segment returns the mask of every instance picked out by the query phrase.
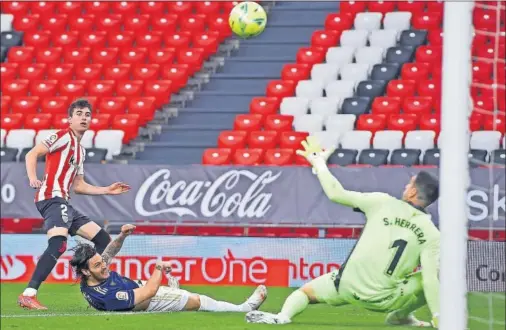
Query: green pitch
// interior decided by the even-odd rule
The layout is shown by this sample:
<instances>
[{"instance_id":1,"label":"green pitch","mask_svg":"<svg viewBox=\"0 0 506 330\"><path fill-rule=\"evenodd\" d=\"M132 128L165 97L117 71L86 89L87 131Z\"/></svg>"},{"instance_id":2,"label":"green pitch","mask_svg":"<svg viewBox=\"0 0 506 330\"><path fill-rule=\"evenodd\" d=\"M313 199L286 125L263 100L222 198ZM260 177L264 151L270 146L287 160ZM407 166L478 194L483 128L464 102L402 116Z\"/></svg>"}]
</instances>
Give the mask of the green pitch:
<instances>
[{"instance_id":1,"label":"green pitch","mask_svg":"<svg viewBox=\"0 0 506 330\"><path fill-rule=\"evenodd\" d=\"M278 326L250 324L245 323L244 314L238 313L198 313L194 312L145 314L140 313L122 314L101 313L89 308L80 294L78 285L59 285L43 284L38 298L51 310L44 312L23 310L16 305L17 296L23 289L25 285L15 284L1 284L1 329L31 330L42 329L81 329L86 330L137 329L214 329L224 330L235 329L245 330L250 329L260 330L267 329L276 329ZM290 325L279 326L283 329L341 329L352 330L375 329L412 329L401 327L384 327L384 315L370 312L349 306L337 308L322 305L311 306ZM471 330L503 330L505 326L505 294L471 294L469 307ZM224 287L192 286L184 289L240 304L254 289L247 287ZM284 300L292 290L284 288L270 288L268 298L261 310L277 312ZM430 320L427 308L417 312L419 319ZM494 323L488 324L491 317ZM492 302L492 308L488 307Z\"/></svg>"}]
</instances>

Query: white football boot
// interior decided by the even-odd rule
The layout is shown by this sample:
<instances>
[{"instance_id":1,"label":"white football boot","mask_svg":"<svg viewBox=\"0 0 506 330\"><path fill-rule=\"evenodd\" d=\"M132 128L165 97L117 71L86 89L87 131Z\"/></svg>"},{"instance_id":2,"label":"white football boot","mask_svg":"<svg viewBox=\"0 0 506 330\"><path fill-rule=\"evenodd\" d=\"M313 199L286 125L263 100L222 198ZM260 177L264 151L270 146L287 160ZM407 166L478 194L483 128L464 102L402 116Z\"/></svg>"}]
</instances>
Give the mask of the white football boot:
<instances>
[{"instance_id":1,"label":"white football boot","mask_svg":"<svg viewBox=\"0 0 506 330\"><path fill-rule=\"evenodd\" d=\"M386 318L386 324L391 325L400 325L418 327L432 327L431 323L418 320L413 314L409 314L406 318L402 318L397 317L396 312L396 311L389 313Z\"/></svg>"},{"instance_id":2,"label":"white football boot","mask_svg":"<svg viewBox=\"0 0 506 330\"><path fill-rule=\"evenodd\" d=\"M246 300L245 304L251 308L250 311L254 311L258 309L263 303L266 299L267 297L267 290L266 286L262 285L259 285L255 290L251 296Z\"/></svg>"},{"instance_id":3,"label":"white football boot","mask_svg":"<svg viewBox=\"0 0 506 330\"><path fill-rule=\"evenodd\" d=\"M284 316L280 314L275 314L259 311L253 311L246 314L246 319L247 323L271 324L286 324L291 323L291 320L285 316Z\"/></svg>"}]
</instances>

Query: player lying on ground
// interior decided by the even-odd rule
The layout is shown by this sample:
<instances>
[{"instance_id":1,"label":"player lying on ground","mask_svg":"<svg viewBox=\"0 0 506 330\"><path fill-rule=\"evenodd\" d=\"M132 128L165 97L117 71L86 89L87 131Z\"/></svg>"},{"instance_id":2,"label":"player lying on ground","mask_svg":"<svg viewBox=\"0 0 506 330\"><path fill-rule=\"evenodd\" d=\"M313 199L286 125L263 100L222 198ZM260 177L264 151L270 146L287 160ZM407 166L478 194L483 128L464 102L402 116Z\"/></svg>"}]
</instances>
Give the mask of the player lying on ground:
<instances>
[{"instance_id":1,"label":"player lying on ground","mask_svg":"<svg viewBox=\"0 0 506 330\"><path fill-rule=\"evenodd\" d=\"M328 169L326 162L333 150L323 151L315 137L309 137L303 143L304 150L296 151L310 162L327 196L331 201L354 208L364 213L367 220L361 236L356 245L340 269L321 276L306 284L287 298L279 314L272 314L258 311L247 313L246 320L252 323L283 324L290 323L293 317L302 312L309 304L324 303L335 306L351 304L373 311L389 313L385 321L392 325L406 325L422 327L431 327L430 323L419 321L411 313L427 304L433 316L433 323L437 325L439 309L439 232L424 209L438 199L438 181L427 172L421 172L412 178L406 186L401 200L384 193L363 193L345 190ZM412 272L421 264L421 272Z\"/></svg>"},{"instance_id":2,"label":"player lying on ground","mask_svg":"<svg viewBox=\"0 0 506 330\"><path fill-rule=\"evenodd\" d=\"M92 111L90 103L85 100L77 100L70 105L68 110L69 122L69 127L58 131L45 139L29 151L26 156L26 168L30 186L36 190L35 203L37 208L44 220L44 227L47 231L48 245L38 262L28 286L18 298L18 304L23 308L43 310L48 309L37 300L37 291L42 283L48 276L56 264L59 257L66 251L68 233L72 236L78 235L93 242L99 252L102 252L111 240L109 235L97 224L73 208L68 202L70 198L69 194L72 186L75 193L89 195L117 195L129 191L130 187L124 183L118 182L106 187L100 187L88 184L84 179L84 169L85 151L80 142L82 137L89 127ZM40 181L36 174L37 158L46 156L46 161L44 179Z\"/></svg>"},{"instance_id":3,"label":"player lying on ground","mask_svg":"<svg viewBox=\"0 0 506 330\"><path fill-rule=\"evenodd\" d=\"M74 250L74 255L70 263L76 273L81 279L81 292L92 307L102 311L175 311L246 312L256 310L265 301L267 294L266 286L259 286L254 292L243 304L237 305L227 302L215 300L207 296L193 293L174 287L161 286L162 279L171 271L170 263L158 261L150 278L145 284L122 276L116 272L108 270L112 259L120 250L126 237L134 231L135 225L123 225L118 237L109 244L102 255L98 254L93 246L86 244L80 244Z\"/></svg>"}]
</instances>

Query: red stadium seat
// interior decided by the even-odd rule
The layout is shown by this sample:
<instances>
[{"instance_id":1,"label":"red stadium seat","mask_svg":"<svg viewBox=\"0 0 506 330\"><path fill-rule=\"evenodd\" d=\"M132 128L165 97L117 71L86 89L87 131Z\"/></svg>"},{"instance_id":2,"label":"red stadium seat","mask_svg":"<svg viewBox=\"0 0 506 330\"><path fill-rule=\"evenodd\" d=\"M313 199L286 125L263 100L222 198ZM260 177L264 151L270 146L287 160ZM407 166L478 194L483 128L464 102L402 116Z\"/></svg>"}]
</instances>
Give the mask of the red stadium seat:
<instances>
[{"instance_id":1,"label":"red stadium seat","mask_svg":"<svg viewBox=\"0 0 506 330\"><path fill-rule=\"evenodd\" d=\"M402 131L405 133L412 131L417 129L418 124L416 115L408 114L399 114L397 115L391 115L388 121L387 128L390 130L397 130Z\"/></svg>"},{"instance_id":2,"label":"red stadium seat","mask_svg":"<svg viewBox=\"0 0 506 330\"><path fill-rule=\"evenodd\" d=\"M123 139L123 143L126 144L128 143L138 135L139 127L139 115L135 114L126 114L124 115L116 115L113 120L111 128L115 130L122 130L125 134Z\"/></svg>"},{"instance_id":3,"label":"red stadium seat","mask_svg":"<svg viewBox=\"0 0 506 330\"><path fill-rule=\"evenodd\" d=\"M418 47L415 53L416 62L420 62L427 63L432 66L434 65L438 65L442 63L442 46L423 46L423 45Z\"/></svg>"},{"instance_id":4,"label":"red stadium seat","mask_svg":"<svg viewBox=\"0 0 506 330\"><path fill-rule=\"evenodd\" d=\"M58 89L58 81L56 80L35 80L37 81L32 81L30 88L30 94L34 96L44 97L57 95L56 94L56 93Z\"/></svg>"},{"instance_id":5,"label":"red stadium seat","mask_svg":"<svg viewBox=\"0 0 506 330\"><path fill-rule=\"evenodd\" d=\"M103 64L105 68L106 67L108 66L115 65L116 64L118 59L119 49L117 48L92 48L91 57L93 63L98 64Z\"/></svg>"},{"instance_id":6,"label":"red stadium seat","mask_svg":"<svg viewBox=\"0 0 506 330\"><path fill-rule=\"evenodd\" d=\"M324 49L317 47L301 47L297 53L296 58L297 63L305 63L311 65L311 66L315 64L324 62L325 58L326 51Z\"/></svg>"},{"instance_id":7,"label":"red stadium seat","mask_svg":"<svg viewBox=\"0 0 506 330\"><path fill-rule=\"evenodd\" d=\"M260 130L262 126L263 118L261 115L257 114L237 114L234 120L234 130L249 132L256 131Z\"/></svg>"},{"instance_id":8,"label":"red stadium seat","mask_svg":"<svg viewBox=\"0 0 506 330\"><path fill-rule=\"evenodd\" d=\"M189 48L191 43L191 38L192 34L190 32L186 31L177 31L179 32L169 33L170 34L165 33L164 36L164 42L166 47L169 47L177 49L184 48Z\"/></svg>"},{"instance_id":9,"label":"red stadium seat","mask_svg":"<svg viewBox=\"0 0 506 330\"><path fill-rule=\"evenodd\" d=\"M172 88L174 92L178 92L181 89L186 86L188 80L189 72L188 74L189 69L187 64L167 64L162 67L161 73L162 79L170 80L172 84Z\"/></svg>"},{"instance_id":10,"label":"red stadium seat","mask_svg":"<svg viewBox=\"0 0 506 330\"><path fill-rule=\"evenodd\" d=\"M195 4L195 9L197 13L206 15L217 14L219 13L221 7L220 2L212 1L200 1Z\"/></svg>"},{"instance_id":11,"label":"red stadium seat","mask_svg":"<svg viewBox=\"0 0 506 330\"><path fill-rule=\"evenodd\" d=\"M53 129L65 129L69 127L68 116L69 115L65 114L61 113L62 114L55 114L53 115L52 126Z\"/></svg>"},{"instance_id":12,"label":"red stadium seat","mask_svg":"<svg viewBox=\"0 0 506 330\"><path fill-rule=\"evenodd\" d=\"M162 32L160 31L149 31L149 32L141 34L137 34L136 39L135 37L136 47L142 47L147 49L154 48L160 48L162 45Z\"/></svg>"},{"instance_id":13,"label":"red stadium seat","mask_svg":"<svg viewBox=\"0 0 506 330\"><path fill-rule=\"evenodd\" d=\"M440 29L442 25L442 14L435 12L428 12L426 13L421 13L414 15L411 21L412 27L419 30L431 30Z\"/></svg>"},{"instance_id":14,"label":"red stadium seat","mask_svg":"<svg viewBox=\"0 0 506 330\"><path fill-rule=\"evenodd\" d=\"M148 2L139 2L139 6L141 14L148 14L159 15L160 13L164 13L166 8L166 3L164 2L159 2L152 1Z\"/></svg>"},{"instance_id":15,"label":"red stadium seat","mask_svg":"<svg viewBox=\"0 0 506 330\"><path fill-rule=\"evenodd\" d=\"M232 163L238 165L251 166L260 165L263 160L263 151L260 149L237 149L233 154L232 159Z\"/></svg>"},{"instance_id":16,"label":"red stadium seat","mask_svg":"<svg viewBox=\"0 0 506 330\"><path fill-rule=\"evenodd\" d=\"M10 48L8 53L7 54L7 58L9 63L32 63L34 58L34 48L32 47L27 47L15 46Z\"/></svg>"},{"instance_id":17,"label":"red stadium seat","mask_svg":"<svg viewBox=\"0 0 506 330\"><path fill-rule=\"evenodd\" d=\"M25 14L28 12L28 8L30 7L31 3L29 2L7 1L1 3L2 7L1 6L2 12L2 13L6 13L16 15L14 16Z\"/></svg>"},{"instance_id":18,"label":"red stadium seat","mask_svg":"<svg viewBox=\"0 0 506 330\"><path fill-rule=\"evenodd\" d=\"M294 151L291 149L270 149L266 151L264 157L264 165L287 166L294 164Z\"/></svg>"},{"instance_id":19,"label":"red stadium seat","mask_svg":"<svg viewBox=\"0 0 506 330\"><path fill-rule=\"evenodd\" d=\"M105 68L104 71L104 79L107 80L111 80L115 81L120 80L128 80L130 77L131 71L131 67L133 67L129 64L117 64L110 66L105 66L101 64L96 64Z\"/></svg>"},{"instance_id":20,"label":"red stadium seat","mask_svg":"<svg viewBox=\"0 0 506 330\"><path fill-rule=\"evenodd\" d=\"M123 23L124 31L131 31L135 33L144 33L148 31L149 27L149 23L150 15L132 15L134 16L127 17L125 18Z\"/></svg>"},{"instance_id":21,"label":"red stadium seat","mask_svg":"<svg viewBox=\"0 0 506 330\"><path fill-rule=\"evenodd\" d=\"M429 79L429 65L424 63L407 63L403 65L401 72L401 78L405 80L412 80L417 81Z\"/></svg>"},{"instance_id":22,"label":"red stadium seat","mask_svg":"<svg viewBox=\"0 0 506 330\"><path fill-rule=\"evenodd\" d=\"M68 64L83 65L88 64L90 55L90 48L71 48L63 52L63 61Z\"/></svg>"},{"instance_id":23,"label":"red stadium seat","mask_svg":"<svg viewBox=\"0 0 506 330\"><path fill-rule=\"evenodd\" d=\"M482 130L484 118L482 113L474 112L473 111L469 119L469 127L470 131L475 132L473 131L478 131Z\"/></svg>"},{"instance_id":24,"label":"red stadium seat","mask_svg":"<svg viewBox=\"0 0 506 330\"><path fill-rule=\"evenodd\" d=\"M296 154L295 153L294 158L295 165L300 166L311 166L311 165L307 160L305 157Z\"/></svg>"},{"instance_id":25,"label":"red stadium seat","mask_svg":"<svg viewBox=\"0 0 506 330\"><path fill-rule=\"evenodd\" d=\"M427 2L427 12L432 13L438 13L442 14L444 10L444 5L443 1L437 0L439 1L431 1Z\"/></svg>"},{"instance_id":26,"label":"red stadium seat","mask_svg":"<svg viewBox=\"0 0 506 330\"><path fill-rule=\"evenodd\" d=\"M148 52L149 63L163 65L168 64L166 65L171 64L174 62L175 56L175 52L173 48L162 48L158 49L150 49Z\"/></svg>"},{"instance_id":27,"label":"red stadium seat","mask_svg":"<svg viewBox=\"0 0 506 330\"><path fill-rule=\"evenodd\" d=\"M265 117L266 115L276 114L279 108L280 103L279 98L273 97L255 97L251 100L249 108L251 114L259 114Z\"/></svg>"},{"instance_id":28,"label":"red stadium seat","mask_svg":"<svg viewBox=\"0 0 506 330\"><path fill-rule=\"evenodd\" d=\"M249 135L247 143L249 148L268 149L272 149L276 147L278 143L278 132L274 131L252 131Z\"/></svg>"},{"instance_id":29,"label":"red stadium seat","mask_svg":"<svg viewBox=\"0 0 506 330\"><path fill-rule=\"evenodd\" d=\"M1 63L0 66L0 78L4 81L17 79L20 65L17 63Z\"/></svg>"},{"instance_id":30,"label":"red stadium seat","mask_svg":"<svg viewBox=\"0 0 506 330\"><path fill-rule=\"evenodd\" d=\"M48 15L41 15L41 21L40 19L41 26L43 31L49 31L54 34L62 33L66 30L68 17L64 14L52 14Z\"/></svg>"},{"instance_id":31,"label":"red stadium seat","mask_svg":"<svg viewBox=\"0 0 506 330\"><path fill-rule=\"evenodd\" d=\"M416 88L416 84L415 81L411 80L392 80L388 83L387 88L387 96L392 97L398 97L402 100L406 97L414 96Z\"/></svg>"},{"instance_id":32,"label":"red stadium seat","mask_svg":"<svg viewBox=\"0 0 506 330\"><path fill-rule=\"evenodd\" d=\"M417 96L419 97L408 97L404 99L403 106L404 113L414 114L418 115L426 113L431 113L433 108L433 102L431 97Z\"/></svg>"},{"instance_id":33,"label":"red stadium seat","mask_svg":"<svg viewBox=\"0 0 506 330\"><path fill-rule=\"evenodd\" d=\"M151 22L152 30L155 31L159 31L164 33L165 34L172 34L176 33L177 25L177 15L169 13L170 14L159 14L152 16L151 17Z\"/></svg>"},{"instance_id":34,"label":"red stadium seat","mask_svg":"<svg viewBox=\"0 0 506 330\"><path fill-rule=\"evenodd\" d=\"M84 5L86 12L92 14L101 15L105 15L109 13L110 9L111 2L85 2Z\"/></svg>"},{"instance_id":35,"label":"red stadium seat","mask_svg":"<svg viewBox=\"0 0 506 330\"><path fill-rule=\"evenodd\" d=\"M496 29L497 21L497 9L490 10L492 9L487 9L476 7L474 7L473 14L473 21L475 29L480 30L486 30L493 31ZM500 18L502 24L504 24L504 16ZM501 14L504 15L504 12Z\"/></svg>"},{"instance_id":36,"label":"red stadium seat","mask_svg":"<svg viewBox=\"0 0 506 330\"><path fill-rule=\"evenodd\" d=\"M68 97L62 96L54 96L50 97L46 97L42 99L40 104L41 112L44 113L49 113L54 115L57 114L67 114L68 106L70 101Z\"/></svg>"},{"instance_id":37,"label":"red stadium seat","mask_svg":"<svg viewBox=\"0 0 506 330\"><path fill-rule=\"evenodd\" d=\"M146 62L147 55L148 53L147 48L126 48L119 52L119 59L122 64L131 64L133 65L138 64L142 64Z\"/></svg>"},{"instance_id":38,"label":"red stadium seat","mask_svg":"<svg viewBox=\"0 0 506 330\"><path fill-rule=\"evenodd\" d=\"M96 17L95 15L91 14L82 14L78 16L71 16L68 21L69 29L69 31L83 32L87 32L92 31L95 23Z\"/></svg>"},{"instance_id":39,"label":"red stadium seat","mask_svg":"<svg viewBox=\"0 0 506 330\"><path fill-rule=\"evenodd\" d=\"M354 18L356 14L361 12L365 12L367 7L367 3L362 1L344 1L340 2L340 8L339 8L342 13L346 13L350 14Z\"/></svg>"},{"instance_id":40,"label":"red stadium seat","mask_svg":"<svg viewBox=\"0 0 506 330\"><path fill-rule=\"evenodd\" d=\"M204 55L206 59L217 52L219 44L219 33L212 31L206 31L208 32L194 34L192 40L193 47L202 48L204 51Z\"/></svg>"},{"instance_id":41,"label":"red stadium seat","mask_svg":"<svg viewBox=\"0 0 506 330\"><path fill-rule=\"evenodd\" d=\"M41 80L45 78L46 74L47 65L43 63L32 63L28 64L23 64L19 66L19 79L36 80Z\"/></svg>"},{"instance_id":42,"label":"red stadium seat","mask_svg":"<svg viewBox=\"0 0 506 330\"><path fill-rule=\"evenodd\" d=\"M396 3L398 11L407 12L411 12L413 16L424 12L425 7L425 3L421 2L413 1L400 1Z\"/></svg>"},{"instance_id":43,"label":"red stadium seat","mask_svg":"<svg viewBox=\"0 0 506 330\"><path fill-rule=\"evenodd\" d=\"M88 96L105 97L112 97L114 93L115 87L115 81L111 80L97 80L93 81L90 81L88 85Z\"/></svg>"},{"instance_id":44,"label":"red stadium seat","mask_svg":"<svg viewBox=\"0 0 506 330\"><path fill-rule=\"evenodd\" d=\"M302 148L301 143L303 141L309 136L309 133L305 132L287 131L282 131L280 135L280 148L285 149L290 149L295 150L300 149Z\"/></svg>"},{"instance_id":45,"label":"red stadium seat","mask_svg":"<svg viewBox=\"0 0 506 330\"><path fill-rule=\"evenodd\" d=\"M8 131L12 129L20 129L23 125L23 114L19 113L15 114L3 114L1 119L0 126L1 128L6 130Z\"/></svg>"},{"instance_id":46,"label":"red stadium seat","mask_svg":"<svg viewBox=\"0 0 506 330\"><path fill-rule=\"evenodd\" d=\"M33 114L38 112L40 101L39 97L35 96L25 96L21 97L17 97L12 100L11 107L11 112L14 113L21 113L25 115L28 114Z\"/></svg>"},{"instance_id":47,"label":"red stadium seat","mask_svg":"<svg viewBox=\"0 0 506 330\"><path fill-rule=\"evenodd\" d=\"M48 67L47 72L47 79L52 80L58 80L60 81L71 80L74 75L74 64L59 64L57 65L52 65ZM79 79L83 78L77 77L75 78Z\"/></svg>"},{"instance_id":48,"label":"red stadium seat","mask_svg":"<svg viewBox=\"0 0 506 330\"><path fill-rule=\"evenodd\" d=\"M128 104L128 114L139 114L139 125L143 126L154 118L155 113L156 109L155 105L156 99L155 97L130 97Z\"/></svg>"},{"instance_id":49,"label":"red stadium seat","mask_svg":"<svg viewBox=\"0 0 506 330\"><path fill-rule=\"evenodd\" d=\"M108 36L106 32L104 31L91 31L89 32L82 32L80 35L80 43L82 47L88 47L92 49L95 48L105 48L108 40Z\"/></svg>"},{"instance_id":50,"label":"red stadium seat","mask_svg":"<svg viewBox=\"0 0 506 330\"><path fill-rule=\"evenodd\" d=\"M144 87L144 96L152 96L156 98L156 108L161 107L162 105L170 102L170 100L172 89L172 84L170 80L151 80L145 82Z\"/></svg>"},{"instance_id":51,"label":"red stadium seat","mask_svg":"<svg viewBox=\"0 0 506 330\"><path fill-rule=\"evenodd\" d=\"M492 115L488 115L484 116L484 122L483 124L484 130L490 130L499 131L502 133L506 133L506 124L505 117L504 113L502 114L498 114L494 116Z\"/></svg>"},{"instance_id":52,"label":"red stadium seat","mask_svg":"<svg viewBox=\"0 0 506 330\"><path fill-rule=\"evenodd\" d=\"M292 123L293 125L294 116L290 115L280 115L275 114L271 115L268 115L265 120L264 127L265 130L272 130L280 132L288 131L292 131Z\"/></svg>"},{"instance_id":53,"label":"red stadium seat","mask_svg":"<svg viewBox=\"0 0 506 330\"><path fill-rule=\"evenodd\" d=\"M17 79L15 80L6 81L2 80L1 83L1 89L2 95L8 95L12 97L23 96L28 95L29 85L30 81L25 79Z\"/></svg>"},{"instance_id":54,"label":"red stadium seat","mask_svg":"<svg viewBox=\"0 0 506 330\"><path fill-rule=\"evenodd\" d=\"M373 114L380 114L385 115L387 119L391 114L396 114L400 113L402 101L399 97L376 97L373 101L371 108Z\"/></svg>"},{"instance_id":55,"label":"red stadium seat","mask_svg":"<svg viewBox=\"0 0 506 330\"><path fill-rule=\"evenodd\" d=\"M131 48L134 43L135 37L135 33L132 31L122 31L118 33L112 33L108 34L108 46L110 47L122 49L125 48Z\"/></svg>"},{"instance_id":56,"label":"red stadium seat","mask_svg":"<svg viewBox=\"0 0 506 330\"><path fill-rule=\"evenodd\" d=\"M83 66L77 66L75 72L76 79L81 80L85 80L89 81L94 80L100 80L102 76L104 64L87 64ZM105 79L111 79L106 77Z\"/></svg>"},{"instance_id":57,"label":"red stadium seat","mask_svg":"<svg viewBox=\"0 0 506 330\"><path fill-rule=\"evenodd\" d=\"M492 75L493 67L492 63L489 63L481 61L474 61L472 67L473 71L472 76L473 74L473 81L476 82L491 84L493 82L492 79Z\"/></svg>"},{"instance_id":58,"label":"red stadium seat","mask_svg":"<svg viewBox=\"0 0 506 330\"><path fill-rule=\"evenodd\" d=\"M40 21L40 15L35 14L29 15L25 13L19 13L14 15L14 19L12 23L12 26L14 30L23 32L29 35L29 34L38 30ZM24 2L19 2L22 3Z\"/></svg>"},{"instance_id":59,"label":"red stadium seat","mask_svg":"<svg viewBox=\"0 0 506 330\"><path fill-rule=\"evenodd\" d=\"M369 12L378 12L383 14L384 15L387 13L395 11L396 3L391 1L369 1L371 2L367 2L367 7Z\"/></svg>"},{"instance_id":60,"label":"red stadium seat","mask_svg":"<svg viewBox=\"0 0 506 330\"><path fill-rule=\"evenodd\" d=\"M111 5L111 12L118 14L124 15L125 17L130 16L136 14L139 6L139 2L134 2L123 1L119 2L112 2Z\"/></svg>"},{"instance_id":61,"label":"red stadium seat","mask_svg":"<svg viewBox=\"0 0 506 330\"><path fill-rule=\"evenodd\" d=\"M49 47L51 40L51 33L47 31L27 31L29 32L25 32L25 34L23 38L24 45L27 46L37 48L45 48ZM59 47L58 43L53 42L53 46Z\"/></svg>"},{"instance_id":62,"label":"red stadium seat","mask_svg":"<svg viewBox=\"0 0 506 330\"><path fill-rule=\"evenodd\" d=\"M428 32L428 36L427 38L430 45L435 46L439 46L443 45L443 30L441 29L435 29Z\"/></svg>"},{"instance_id":63,"label":"red stadium seat","mask_svg":"<svg viewBox=\"0 0 506 330\"><path fill-rule=\"evenodd\" d=\"M487 45L484 47L473 48L473 55L474 55L481 58L492 59L492 60L496 58L496 56L499 58L505 58L506 51L504 46L502 47L498 47L498 49L492 45Z\"/></svg>"},{"instance_id":64,"label":"red stadium seat","mask_svg":"<svg viewBox=\"0 0 506 330\"><path fill-rule=\"evenodd\" d=\"M200 71L204 60L204 50L201 48L190 48L186 49L181 49L177 54L177 62L180 64L188 64L189 69L189 73L192 75L198 71Z\"/></svg>"},{"instance_id":65,"label":"red stadium seat","mask_svg":"<svg viewBox=\"0 0 506 330\"><path fill-rule=\"evenodd\" d=\"M117 115L126 114L127 97L101 97L97 107L98 107L98 113L103 114L108 114L112 117L115 117Z\"/></svg>"},{"instance_id":66,"label":"red stadium seat","mask_svg":"<svg viewBox=\"0 0 506 330\"><path fill-rule=\"evenodd\" d=\"M6 114L10 112L10 110L12 99L11 97L6 95L2 95L1 97L0 95L0 112L2 115Z\"/></svg>"},{"instance_id":67,"label":"red stadium seat","mask_svg":"<svg viewBox=\"0 0 506 330\"><path fill-rule=\"evenodd\" d=\"M218 148L227 148L233 150L239 149L243 149L246 147L247 131L221 131L218 137Z\"/></svg>"},{"instance_id":68,"label":"red stadium seat","mask_svg":"<svg viewBox=\"0 0 506 330\"><path fill-rule=\"evenodd\" d=\"M266 96L269 97L276 97L281 98L293 96L295 94L295 90L296 84L292 81L276 80L272 80L267 84L266 91Z\"/></svg>"},{"instance_id":69,"label":"red stadium seat","mask_svg":"<svg viewBox=\"0 0 506 330\"><path fill-rule=\"evenodd\" d=\"M356 130L371 131L374 135L374 133L381 130L385 130L387 120L385 115L369 114L363 114L358 117L357 121Z\"/></svg>"},{"instance_id":70,"label":"red stadium seat","mask_svg":"<svg viewBox=\"0 0 506 330\"><path fill-rule=\"evenodd\" d=\"M42 17L50 15L54 13L56 8L56 3L54 2L39 1L37 2L31 2L30 7L31 12L35 14L39 14Z\"/></svg>"},{"instance_id":71,"label":"red stadium seat","mask_svg":"<svg viewBox=\"0 0 506 330\"><path fill-rule=\"evenodd\" d=\"M190 15L180 16L179 27L181 31L187 31L192 33L193 34L200 33L205 31L205 15L196 14L192 14Z\"/></svg>"},{"instance_id":72,"label":"red stadium seat","mask_svg":"<svg viewBox=\"0 0 506 330\"><path fill-rule=\"evenodd\" d=\"M168 2L167 4L169 13L174 13L178 15L179 16L187 16L192 13L193 9L194 3L189 1L180 1L176 2Z\"/></svg>"},{"instance_id":73,"label":"red stadium seat","mask_svg":"<svg viewBox=\"0 0 506 330\"><path fill-rule=\"evenodd\" d=\"M45 129L50 129L52 124L52 115L50 114L43 113L40 113L36 114L29 114L25 116L24 127L26 129L32 129L36 131L42 130Z\"/></svg>"},{"instance_id":74,"label":"red stadium seat","mask_svg":"<svg viewBox=\"0 0 506 330\"><path fill-rule=\"evenodd\" d=\"M93 114L92 119L90 125L90 130L92 130L96 132L101 130L105 130L109 129L111 125L112 117L110 114L103 114L99 113L97 114Z\"/></svg>"},{"instance_id":75,"label":"red stadium seat","mask_svg":"<svg viewBox=\"0 0 506 330\"><path fill-rule=\"evenodd\" d=\"M69 81L65 81L60 83L59 88L59 95L62 96L67 96L71 99L76 99L83 96L83 94L84 96L87 89L87 82L84 80L73 80Z\"/></svg>"},{"instance_id":76,"label":"red stadium seat","mask_svg":"<svg viewBox=\"0 0 506 330\"><path fill-rule=\"evenodd\" d=\"M230 27L228 23L228 14L220 14L218 15L211 15L207 17L207 22L209 30L213 31L217 31L219 34L219 38L220 42L222 42L228 37L232 35L232 32Z\"/></svg>"},{"instance_id":77,"label":"red stadium seat","mask_svg":"<svg viewBox=\"0 0 506 330\"><path fill-rule=\"evenodd\" d=\"M65 2L58 2L57 4L57 8L58 12L62 14L66 14L67 16L72 17L79 16L81 13L83 7L83 3L78 1L69 1Z\"/></svg>"},{"instance_id":78,"label":"red stadium seat","mask_svg":"<svg viewBox=\"0 0 506 330\"><path fill-rule=\"evenodd\" d=\"M474 106L474 110L478 110L493 111L494 109L494 99L492 98L476 96L474 97L473 98Z\"/></svg>"},{"instance_id":79,"label":"red stadium seat","mask_svg":"<svg viewBox=\"0 0 506 330\"><path fill-rule=\"evenodd\" d=\"M160 65L158 64L146 64L142 63L138 65L134 65L132 68L132 78L135 80L155 80L159 78L160 74Z\"/></svg>"},{"instance_id":80,"label":"red stadium seat","mask_svg":"<svg viewBox=\"0 0 506 330\"><path fill-rule=\"evenodd\" d=\"M311 68L309 64L297 63L290 63L284 65L281 72L281 80L290 80L296 82L302 80L306 80L310 78Z\"/></svg>"},{"instance_id":81,"label":"red stadium seat","mask_svg":"<svg viewBox=\"0 0 506 330\"><path fill-rule=\"evenodd\" d=\"M124 96L128 98L131 97L139 97L142 95L144 88L144 81L140 80L125 80L123 81L117 81L116 86L116 95L119 96Z\"/></svg>"},{"instance_id":82,"label":"red stadium seat","mask_svg":"<svg viewBox=\"0 0 506 330\"><path fill-rule=\"evenodd\" d=\"M329 30L318 30L313 32L311 39L311 47L319 47L323 49L327 49L331 47L335 47L339 44L339 40L341 35L341 31Z\"/></svg>"},{"instance_id":83,"label":"red stadium seat","mask_svg":"<svg viewBox=\"0 0 506 330\"><path fill-rule=\"evenodd\" d=\"M429 96L436 100L441 98L441 83L437 81L433 80L423 80L425 81L420 81L417 88L417 92L419 96Z\"/></svg>"},{"instance_id":84,"label":"red stadium seat","mask_svg":"<svg viewBox=\"0 0 506 330\"><path fill-rule=\"evenodd\" d=\"M97 14L95 25L97 31L103 31L108 33L112 33L121 31L122 23L122 16L117 14L106 14L108 13L100 15Z\"/></svg>"},{"instance_id":85,"label":"red stadium seat","mask_svg":"<svg viewBox=\"0 0 506 330\"><path fill-rule=\"evenodd\" d=\"M205 165L227 165L231 163L232 153L230 149L223 148L217 149L219 148L213 148L209 149L206 149L204 152L202 162Z\"/></svg>"},{"instance_id":86,"label":"red stadium seat","mask_svg":"<svg viewBox=\"0 0 506 330\"><path fill-rule=\"evenodd\" d=\"M52 48L47 48L37 49L36 52L35 59L37 63L45 63L49 65L55 65L60 64L63 52L63 49L59 47L50 47Z\"/></svg>"}]
</instances>

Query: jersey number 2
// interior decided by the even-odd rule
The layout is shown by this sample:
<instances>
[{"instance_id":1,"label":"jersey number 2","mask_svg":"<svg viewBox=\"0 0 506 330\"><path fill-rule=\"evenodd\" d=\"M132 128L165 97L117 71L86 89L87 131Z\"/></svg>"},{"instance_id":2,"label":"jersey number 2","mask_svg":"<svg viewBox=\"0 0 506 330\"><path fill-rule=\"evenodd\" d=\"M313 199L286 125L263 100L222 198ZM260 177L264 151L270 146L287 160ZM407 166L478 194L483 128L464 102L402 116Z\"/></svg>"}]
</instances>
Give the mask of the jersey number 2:
<instances>
[{"instance_id":1,"label":"jersey number 2","mask_svg":"<svg viewBox=\"0 0 506 330\"><path fill-rule=\"evenodd\" d=\"M407 241L401 239L397 239L399 240L394 241L391 247L389 248L394 249L395 247L396 251L395 254L389 266L386 271L387 276L391 276L393 273L398 264L401 257L407 245Z\"/></svg>"}]
</instances>

